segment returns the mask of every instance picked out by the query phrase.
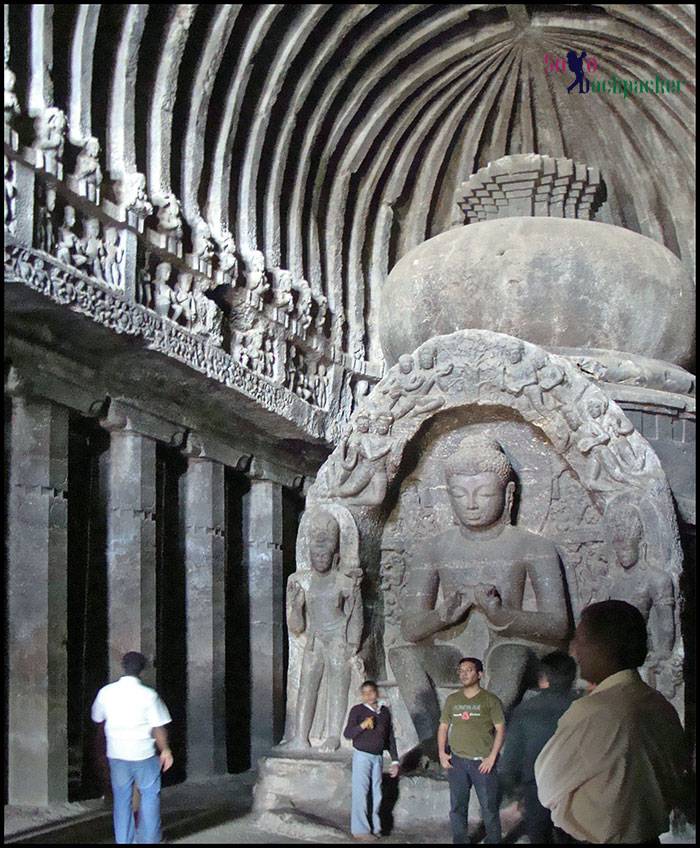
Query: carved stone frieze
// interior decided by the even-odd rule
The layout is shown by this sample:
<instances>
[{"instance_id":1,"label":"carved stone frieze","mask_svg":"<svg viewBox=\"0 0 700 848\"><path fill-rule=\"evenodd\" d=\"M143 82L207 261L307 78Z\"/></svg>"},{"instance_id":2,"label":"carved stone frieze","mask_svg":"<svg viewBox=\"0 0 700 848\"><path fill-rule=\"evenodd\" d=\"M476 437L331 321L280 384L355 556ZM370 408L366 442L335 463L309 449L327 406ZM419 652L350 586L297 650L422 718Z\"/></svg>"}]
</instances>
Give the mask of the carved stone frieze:
<instances>
[{"instance_id":1,"label":"carved stone frieze","mask_svg":"<svg viewBox=\"0 0 700 848\"><path fill-rule=\"evenodd\" d=\"M179 359L192 368L223 384L234 388L266 409L295 422L315 439L325 438L325 415L319 410L310 408L282 386L274 384L263 376L241 366L232 355L167 318L141 305L128 303L123 297L76 269L35 251L6 243L5 252L6 281L21 283L61 304L65 305L118 333L141 336L150 348ZM161 269L161 283L173 291L165 280L165 269Z\"/></svg>"}]
</instances>

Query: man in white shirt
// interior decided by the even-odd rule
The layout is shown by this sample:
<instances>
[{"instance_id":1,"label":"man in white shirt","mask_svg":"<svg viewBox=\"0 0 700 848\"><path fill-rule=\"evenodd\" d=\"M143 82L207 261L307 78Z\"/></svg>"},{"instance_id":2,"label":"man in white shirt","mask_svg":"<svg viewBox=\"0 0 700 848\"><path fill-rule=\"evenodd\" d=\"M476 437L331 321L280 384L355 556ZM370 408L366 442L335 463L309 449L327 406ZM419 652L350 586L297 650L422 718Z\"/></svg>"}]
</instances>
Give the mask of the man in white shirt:
<instances>
[{"instance_id":1,"label":"man in white shirt","mask_svg":"<svg viewBox=\"0 0 700 848\"><path fill-rule=\"evenodd\" d=\"M670 809L678 805L684 794L684 773L687 760L682 726L674 708L661 694L642 681L637 670L644 663L647 651L647 628L641 612L625 601L612 600L594 604L584 609L569 650L579 663L581 677L593 684L591 693L574 702L560 719L556 731L535 761L535 774L540 802L552 812L553 824L563 832L560 842L659 844L658 836L668 830Z\"/></svg>"},{"instance_id":2,"label":"man in white shirt","mask_svg":"<svg viewBox=\"0 0 700 848\"><path fill-rule=\"evenodd\" d=\"M139 676L147 664L145 657L137 652L127 652L121 660L125 674L117 682L104 686L98 693L92 706L91 715L93 721L104 724L114 803L113 815L116 844L149 844L161 842L160 799L161 770L167 771L173 762L164 725L170 723L171 716L156 691L142 683ZM141 802L137 827L135 826L132 797L134 783L139 788ZM156 755L156 745L160 754Z\"/></svg>"}]
</instances>

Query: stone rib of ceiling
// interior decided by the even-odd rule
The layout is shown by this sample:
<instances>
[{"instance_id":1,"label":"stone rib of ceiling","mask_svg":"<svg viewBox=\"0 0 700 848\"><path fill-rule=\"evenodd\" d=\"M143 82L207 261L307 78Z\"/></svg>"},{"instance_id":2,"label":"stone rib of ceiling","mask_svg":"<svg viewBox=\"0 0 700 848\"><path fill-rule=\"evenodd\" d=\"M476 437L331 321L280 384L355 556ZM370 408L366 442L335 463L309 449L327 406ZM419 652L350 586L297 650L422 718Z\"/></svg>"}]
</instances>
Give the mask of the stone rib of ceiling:
<instances>
[{"instance_id":1,"label":"stone rib of ceiling","mask_svg":"<svg viewBox=\"0 0 700 848\"><path fill-rule=\"evenodd\" d=\"M370 359L381 359L377 331L380 287L390 268L411 247L461 221L454 195L463 179L506 153L532 152L567 157L601 169L607 188L607 201L597 219L624 226L664 243L692 269L694 253L694 13L692 5L440 5L302 4L226 5L62 4L54 6L13 6L10 11L10 65L17 74L18 94L35 112L52 101L69 113L71 142L93 134L99 138L110 179L137 170L146 174L149 196L175 191L190 225L203 215L215 234L230 228L240 252L263 249L268 267L286 267L326 291L332 311L344 308L350 332L364 335ZM602 78L684 80L680 95L567 94L571 74L545 74L544 53L564 58L571 47L597 58Z\"/></svg>"}]
</instances>

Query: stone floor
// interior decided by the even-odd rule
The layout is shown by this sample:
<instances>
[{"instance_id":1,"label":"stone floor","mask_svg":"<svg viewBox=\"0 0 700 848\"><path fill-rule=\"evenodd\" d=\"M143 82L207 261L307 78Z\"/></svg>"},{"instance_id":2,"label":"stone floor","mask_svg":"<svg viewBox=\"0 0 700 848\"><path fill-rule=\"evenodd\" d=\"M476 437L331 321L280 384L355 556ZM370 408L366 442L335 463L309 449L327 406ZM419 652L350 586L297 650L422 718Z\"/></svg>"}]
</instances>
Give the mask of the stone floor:
<instances>
[{"instance_id":1,"label":"stone floor","mask_svg":"<svg viewBox=\"0 0 700 848\"><path fill-rule=\"evenodd\" d=\"M190 782L164 789L162 793L162 810L164 829L164 842L172 844L249 844L352 843L344 822L332 822L295 815L293 811L255 816L251 812L255 772L249 772L200 783ZM113 842L110 806L101 800L55 806L48 809L5 807L5 842L35 844L109 844ZM395 833L381 840L390 844L446 844L450 842L447 825L444 831L406 834ZM662 837L662 842L676 844L694 844L695 838L674 838L670 836ZM523 841L516 825L506 837L510 843Z\"/></svg>"}]
</instances>

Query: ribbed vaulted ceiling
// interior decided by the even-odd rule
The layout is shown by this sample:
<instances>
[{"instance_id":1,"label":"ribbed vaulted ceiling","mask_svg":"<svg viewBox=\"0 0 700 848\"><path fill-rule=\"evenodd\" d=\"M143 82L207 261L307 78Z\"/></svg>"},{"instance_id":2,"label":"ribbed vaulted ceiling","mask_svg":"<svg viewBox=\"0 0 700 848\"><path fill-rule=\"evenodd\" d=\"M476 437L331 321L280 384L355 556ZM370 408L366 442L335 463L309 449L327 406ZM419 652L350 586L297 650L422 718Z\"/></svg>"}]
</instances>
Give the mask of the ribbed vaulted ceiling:
<instances>
[{"instance_id":1,"label":"ribbed vaulted ceiling","mask_svg":"<svg viewBox=\"0 0 700 848\"><path fill-rule=\"evenodd\" d=\"M509 153L532 152L569 157L602 170L608 198L597 219L630 228L664 243L691 267L694 250L694 7L671 5L432 5L308 4L224 5L65 4L53 6L11 5L9 66L16 72L19 101L31 116L51 103L67 111L72 144L94 134L100 141L106 174L113 180L133 171L145 172L150 196L172 190L182 201L184 219L192 224L201 214L216 233L229 228L241 253L260 247L269 267L285 266L327 292L332 311L344 307L350 330L364 333L370 359L381 358L376 330L379 289L390 267L411 247L461 221L454 197L461 181L488 162ZM571 73L545 73L544 53L563 58L569 48L584 50L598 61L598 78L683 80L680 94L567 94Z\"/></svg>"}]
</instances>

